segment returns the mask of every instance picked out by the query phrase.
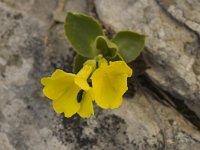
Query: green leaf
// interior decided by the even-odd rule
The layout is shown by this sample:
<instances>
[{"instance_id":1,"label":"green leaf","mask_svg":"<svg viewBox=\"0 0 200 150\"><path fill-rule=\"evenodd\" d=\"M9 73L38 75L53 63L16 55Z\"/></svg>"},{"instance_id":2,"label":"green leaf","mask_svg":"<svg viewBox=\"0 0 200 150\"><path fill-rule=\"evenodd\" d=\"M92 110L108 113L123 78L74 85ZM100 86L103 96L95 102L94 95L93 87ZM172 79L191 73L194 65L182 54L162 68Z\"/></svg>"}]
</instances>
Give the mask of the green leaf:
<instances>
[{"instance_id":1,"label":"green leaf","mask_svg":"<svg viewBox=\"0 0 200 150\"><path fill-rule=\"evenodd\" d=\"M119 55L121 54L118 54L113 58L107 60L112 61L119 61L123 60L124 62L124 59Z\"/></svg>"},{"instance_id":2,"label":"green leaf","mask_svg":"<svg viewBox=\"0 0 200 150\"><path fill-rule=\"evenodd\" d=\"M121 56L127 63L132 61L136 59L142 51L144 48L145 36L140 34L129 31L122 31L118 33L117 33L115 37L111 40L118 46L119 50L119 53Z\"/></svg>"},{"instance_id":3,"label":"green leaf","mask_svg":"<svg viewBox=\"0 0 200 150\"><path fill-rule=\"evenodd\" d=\"M100 35L103 35L103 33L100 26L97 22L97 21L93 19L94 18L82 14L76 13L68 13L66 17L64 26L65 30L65 33L69 41L77 53L85 57L93 57L97 56L98 52L95 48L94 46L95 38Z\"/></svg>"},{"instance_id":4,"label":"green leaf","mask_svg":"<svg viewBox=\"0 0 200 150\"><path fill-rule=\"evenodd\" d=\"M73 67L73 73L75 73L75 74L79 72L79 71L83 66L83 64L90 58L87 58L77 54L74 58Z\"/></svg>"},{"instance_id":5,"label":"green leaf","mask_svg":"<svg viewBox=\"0 0 200 150\"><path fill-rule=\"evenodd\" d=\"M101 53L105 58L109 59L114 58L117 54L118 49L117 45L109 40L104 36L98 36L96 39L95 44L96 42L96 48L100 51L100 55Z\"/></svg>"}]
</instances>

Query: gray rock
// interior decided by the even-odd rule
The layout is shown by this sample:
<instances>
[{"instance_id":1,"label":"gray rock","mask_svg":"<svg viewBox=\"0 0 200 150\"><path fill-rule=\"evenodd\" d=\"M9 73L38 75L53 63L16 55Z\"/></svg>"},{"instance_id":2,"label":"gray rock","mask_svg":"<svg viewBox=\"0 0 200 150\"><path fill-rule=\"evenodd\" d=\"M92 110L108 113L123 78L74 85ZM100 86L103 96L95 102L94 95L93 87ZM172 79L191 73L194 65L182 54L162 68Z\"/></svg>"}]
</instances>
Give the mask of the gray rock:
<instances>
[{"instance_id":1,"label":"gray rock","mask_svg":"<svg viewBox=\"0 0 200 150\"><path fill-rule=\"evenodd\" d=\"M14 150L14 149L11 144L10 144L7 136L5 135L7 134L1 133L0 134L0 143L1 147L0 148L3 150Z\"/></svg>"},{"instance_id":2,"label":"gray rock","mask_svg":"<svg viewBox=\"0 0 200 150\"><path fill-rule=\"evenodd\" d=\"M192 30L196 32L200 35L200 2L197 0L174 0L170 1L164 0L157 0L161 6L173 16L173 18L177 20L185 25Z\"/></svg>"},{"instance_id":3,"label":"gray rock","mask_svg":"<svg viewBox=\"0 0 200 150\"><path fill-rule=\"evenodd\" d=\"M38 16L24 8L35 6L39 9L43 6L37 6L36 1L24 1L26 6L21 6L22 0L18 2L10 0L4 0L4 3L0 2L0 20L1 24L0 29L0 96L0 150L42 150L46 149L53 150L61 150L92 149L99 150L104 149L108 150L125 149L129 150L136 149L141 150L146 149L150 150L161 149L175 149L186 150L192 147L195 150L200 149L200 133L192 124L173 108L164 105L160 103L143 91L137 90L134 97L124 99L122 106L118 109L114 110L102 110L95 106L95 115L88 119L81 119L76 115L68 120L61 115L56 115L52 108L50 100L47 100L42 93L42 87L40 83L41 77L48 76L57 68L63 69L69 73L72 69L72 62L74 53L66 41L62 23L54 25L48 30L47 29L50 20L46 19L42 19L44 16ZM179 32L189 36L195 43L195 38L190 37L190 33L182 27ZM51 11L44 9L45 16L48 16ZM55 5L53 0L49 5Z\"/></svg>"},{"instance_id":4,"label":"gray rock","mask_svg":"<svg viewBox=\"0 0 200 150\"><path fill-rule=\"evenodd\" d=\"M60 149L67 149L53 134L53 125L58 126L57 119L50 106L49 101L44 100L44 96L42 96L41 91L40 79L45 73L47 69L53 69L53 67L48 67L49 64L42 61L45 56L45 51L48 51L44 44L43 40L45 35L46 26L46 22L42 22L29 15L22 11L18 11L0 2L0 20L1 24L0 31L0 56L1 60L0 69L0 104L0 131L1 135L0 143L5 143L0 145L0 150L5 150L14 148L18 150L24 150L31 149L29 150ZM21 16L16 18L16 15Z\"/></svg>"},{"instance_id":5,"label":"gray rock","mask_svg":"<svg viewBox=\"0 0 200 150\"><path fill-rule=\"evenodd\" d=\"M171 93L175 97L180 99L186 103L190 109L194 111L200 118L200 76L199 71L200 67L199 56L199 41L198 37L195 33L184 26L175 20L173 14L166 13L155 0L150 1L146 0L135 1L131 0L119 1L121 0L96 0L95 2L98 15L101 20L106 24L110 26L116 30L114 31L125 30L129 30L129 29L144 33L146 36L146 50L143 52L151 68L147 70L148 74L155 83L161 88ZM191 13L195 14L191 17L198 22L199 10L199 1L195 1L195 4L192 5L189 12L188 8L190 5L188 1L183 1L179 2L176 2L176 6L183 8L187 15L188 19ZM171 3L175 3L175 1L168 2L163 0L162 3L166 5L170 5ZM191 9L194 7L196 9Z\"/></svg>"},{"instance_id":6,"label":"gray rock","mask_svg":"<svg viewBox=\"0 0 200 150\"><path fill-rule=\"evenodd\" d=\"M51 2L49 2L49 0L18 0L19 1L13 0L0 0L0 2L3 2L10 6L11 8L20 10L25 12L31 16L29 17L35 17L41 20L48 21L50 21L52 17L52 13L56 6L56 0L51 0Z\"/></svg>"},{"instance_id":7,"label":"gray rock","mask_svg":"<svg viewBox=\"0 0 200 150\"><path fill-rule=\"evenodd\" d=\"M58 3L58 7L54 12L53 17L55 21L59 22L64 23L65 17L68 11L69 12L74 12L72 11L86 13L87 11L87 1L85 0L59 0Z\"/></svg>"},{"instance_id":8,"label":"gray rock","mask_svg":"<svg viewBox=\"0 0 200 150\"><path fill-rule=\"evenodd\" d=\"M134 98L125 99L121 107L115 110L103 110L95 109L95 116L92 117L86 120L83 120L76 116L70 119L64 119L65 128L64 128L59 131L63 134L60 134L61 141L68 145L72 143L74 149L79 149L80 147L83 149L108 149L112 150L119 149L126 149L130 150L135 149L141 150L146 149L153 149L151 150L160 149L165 149L174 150L172 149L186 150L190 147L196 150L200 149L200 135L198 131L175 110L169 107L164 106L149 97L148 96L149 100L141 93L138 91Z\"/></svg>"}]
</instances>

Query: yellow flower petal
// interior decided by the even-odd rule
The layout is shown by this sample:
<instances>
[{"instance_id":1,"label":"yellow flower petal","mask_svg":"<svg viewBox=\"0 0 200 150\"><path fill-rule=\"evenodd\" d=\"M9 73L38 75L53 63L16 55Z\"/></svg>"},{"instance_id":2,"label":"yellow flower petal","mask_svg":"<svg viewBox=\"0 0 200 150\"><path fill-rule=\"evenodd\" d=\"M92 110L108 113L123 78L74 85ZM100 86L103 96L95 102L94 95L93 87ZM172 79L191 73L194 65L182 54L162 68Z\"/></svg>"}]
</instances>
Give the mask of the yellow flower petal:
<instances>
[{"instance_id":1,"label":"yellow flower petal","mask_svg":"<svg viewBox=\"0 0 200 150\"><path fill-rule=\"evenodd\" d=\"M92 67L88 65L85 65L76 76L75 79L75 83L80 87L82 87L80 88L86 91L89 90L90 87L87 81L87 79L92 71Z\"/></svg>"},{"instance_id":2,"label":"yellow flower petal","mask_svg":"<svg viewBox=\"0 0 200 150\"><path fill-rule=\"evenodd\" d=\"M75 75L67 73L61 70L56 70L52 75L51 77L43 78L41 79L41 83L46 86L43 89L43 91L44 95L50 99L54 100L59 98L66 90L70 89L72 84L74 83L74 79Z\"/></svg>"},{"instance_id":3,"label":"yellow flower petal","mask_svg":"<svg viewBox=\"0 0 200 150\"><path fill-rule=\"evenodd\" d=\"M71 85L70 89L65 92L59 99L53 101L53 107L56 112L56 113L60 113L64 112L65 117L69 118L70 117L76 113L77 113L77 112L80 108L80 103L78 103L77 98L78 93L80 90L80 89L77 85L73 84L75 85Z\"/></svg>"},{"instance_id":4,"label":"yellow flower petal","mask_svg":"<svg viewBox=\"0 0 200 150\"><path fill-rule=\"evenodd\" d=\"M132 71L127 65L124 61L117 61L115 62L110 62L110 65L107 66L103 66L97 69L93 74L91 78L92 80L92 84L95 98L95 102L101 107L106 109L108 108L112 108L110 109L116 108L120 106L122 102L122 98L123 94L127 91L127 77L130 77L132 73Z\"/></svg>"},{"instance_id":5,"label":"yellow flower petal","mask_svg":"<svg viewBox=\"0 0 200 150\"><path fill-rule=\"evenodd\" d=\"M132 69L123 61L119 61L111 62L110 60L109 65L110 63L109 67L112 68L113 71L117 73L117 72L121 74L122 73L126 74L128 77L131 77L132 73Z\"/></svg>"},{"instance_id":6,"label":"yellow flower petal","mask_svg":"<svg viewBox=\"0 0 200 150\"><path fill-rule=\"evenodd\" d=\"M89 61L85 63L83 67L79 72L77 75L73 74L67 73L59 69L54 72L51 77L41 78L41 82L44 86L43 91L44 95L53 100L53 107L56 113L62 113L64 112L65 117L69 118L70 117L76 113L78 113L81 117L86 118L94 114L93 106L92 101L93 100L92 95L91 88L88 83L87 80L90 75L95 68L96 66L96 61L94 60L89 60ZM81 90L85 91L83 95L80 104L78 101L78 95Z\"/></svg>"},{"instance_id":7,"label":"yellow flower petal","mask_svg":"<svg viewBox=\"0 0 200 150\"><path fill-rule=\"evenodd\" d=\"M78 112L77 113L83 118L87 118L94 114L93 103L92 104L93 99L92 92L91 90L88 91L83 93L82 99L80 103L80 108Z\"/></svg>"},{"instance_id":8,"label":"yellow flower petal","mask_svg":"<svg viewBox=\"0 0 200 150\"><path fill-rule=\"evenodd\" d=\"M103 66L107 66L108 65L108 61L104 58L102 57L104 56L99 56L98 59L98 66L103 67Z\"/></svg>"},{"instance_id":9,"label":"yellow flower petal","mask_svg":"<svg viewBox=\"0 0 200 150\"><path fill-rule=\"evenodd\" d=\"M49 77L45 77L41 79L41 84L45 86L46 85L50 82L51 78Z\"/></svg>"}]
</instances>

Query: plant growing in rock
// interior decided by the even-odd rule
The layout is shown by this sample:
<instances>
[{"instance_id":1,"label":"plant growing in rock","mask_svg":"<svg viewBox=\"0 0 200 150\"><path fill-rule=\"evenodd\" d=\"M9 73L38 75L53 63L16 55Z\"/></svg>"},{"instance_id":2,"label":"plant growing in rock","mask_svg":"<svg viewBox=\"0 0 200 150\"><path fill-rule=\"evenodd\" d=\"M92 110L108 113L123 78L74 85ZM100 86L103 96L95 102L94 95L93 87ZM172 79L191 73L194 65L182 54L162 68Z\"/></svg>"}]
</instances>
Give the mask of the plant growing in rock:
<instances>
[{"instance_id":1,"label":"plant growing in rock","mask_svg":"<svg viewBox=\"0 0 200 150\"><path fill-rule=\"evenodd\" d=\"M91 17L77 13L68 13L64 25L66 36L76 52L77 53L74 59L73 73L68 73L58 69L49 77L45 77L41 79L41 83L44 85L43 92L45 96L52 100L53 106L56 113L64 113L65 117L70 117L77 113L83 118L87 118L94 114L93 103L94 101L100 107L106 109L112 109L117 108L121 105L124 93L128 90L127 85L127 78L132 75L132 69L126 63L133 61L140 54L144 47L144 35L129 31L123 31L119 32L110 40L105 36L98 22Z\"/></svg>"}]
</instances>

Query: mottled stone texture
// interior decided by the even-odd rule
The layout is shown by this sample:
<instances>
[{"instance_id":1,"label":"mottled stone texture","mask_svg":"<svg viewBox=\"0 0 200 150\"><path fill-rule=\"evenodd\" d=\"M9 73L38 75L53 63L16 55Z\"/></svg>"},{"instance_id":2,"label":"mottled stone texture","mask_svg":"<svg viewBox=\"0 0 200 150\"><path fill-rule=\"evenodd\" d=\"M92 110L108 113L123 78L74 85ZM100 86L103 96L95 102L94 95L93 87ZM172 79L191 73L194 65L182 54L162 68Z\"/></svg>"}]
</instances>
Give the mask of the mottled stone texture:
<instances>
[{"instance_id":1,"label":"mottled stone texture","mask_svg":"<svg viewBox=\"0 0 200 150\"><path fill-rule=\"evenodd\" d=\"M146 49L144 54L151 68L147 72L148 74L155 83L175 96L182 99L200 118L200 76L199 72L200 66L200 58L199 60L200 53L199 36L196 34L200 23L198 23L200 17L199 8L200 2L196 1L193 3L186 0L182 1L174 0L170 1L166 0L158 0L159 2L155 0L142 0L138 1L134 0L127 0L123 1L119 0L95 0L96 7L99 18L106 24L112 26L116 31L125 29L129 29L142 32L146 35ZM192 26L185 22L182 25L183 19L177 18L176 11L180 9L182 15L191 20L195 20L198 27L193 30ZM170 14L162 7L167 8L171 14Z\"/></svg>"},{"instance_id":2,"label":"mottled stone texture","mask_svg":"<svg viewBox=\"0 0 200 150\"><path fill-rule=\"evenodd\" d=\"M178 150L200 150L200 134L196 127L174 108L168 105L161 104L158 99L144 89L149 87L139 88L133 84L134 78L130 79L129 85L130 89L127 94L130 98L125 98L121 108L114 110L102 110L95 106L95 115L88 119L82 119L77 116L67 119L60 115L56 115L51 106L51 101L44 97L41 91L42 87L40 83L40 78L49 75L57 68L70 72L72 68L72 62L74 54L72 49L65 39L63 27L63 20L64 12L74 10L92 14L89 10L93 8L91 1L79 0L60 1L52 0L0 0L0 150L75 150L79 149L110 150L155 150L159 149ZM156 0L158 1L142 0L138 1L134 0L95 0L97 15L105 25L109 25L113 30L117 31L123 29L132 29L143 32L147 35L146 50L145 48L144 55L151 68L146 71L150 79L154 81L157 88L166 90L174 97L187 104L191 110L196 112L199 116L199 88L200 84L199 51L199 32L198 28L199 22L199 1L178 1ZM182 12L182 17L176 12ZM187 22L193 22L192 25ZM195 23L197 27L193 28Z\"/></svg>"}]
</instances>

